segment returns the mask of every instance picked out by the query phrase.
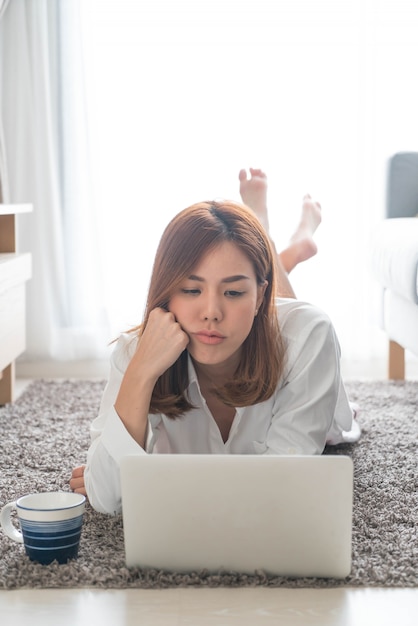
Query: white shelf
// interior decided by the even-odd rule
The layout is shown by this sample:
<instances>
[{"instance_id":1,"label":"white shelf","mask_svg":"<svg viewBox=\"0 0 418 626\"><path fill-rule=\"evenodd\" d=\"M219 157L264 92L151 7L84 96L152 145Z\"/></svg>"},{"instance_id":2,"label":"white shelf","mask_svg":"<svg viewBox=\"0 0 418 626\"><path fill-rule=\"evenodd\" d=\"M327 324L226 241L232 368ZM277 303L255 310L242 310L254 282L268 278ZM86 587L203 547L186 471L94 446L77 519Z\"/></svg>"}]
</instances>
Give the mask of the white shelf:
<instances>
[{"instance_id":1,"label":"white shelf","mask_svg":"<svg viewBox=\"0 0 418 626\"><path fill-rule=\"evenodd\" d=\"M30 253L22 254L16 254L16 214L28 213L32 211L32 204L24 204L0 204L0 343L1 347L0 356L0 405L12 402L14 398L15 368L15 359L25 350L26 338L25 330L26 322L25 284L31 275L31 257Z\"/></svg>"},{"instance_id":2,"label":"white shelf","mask_svg":"<svg viewBox=\"0 0 418 626\"><path fill-rule=\"evenodd\" d=\"M0 215L10 215L22 213L30 213L33 209L33 205L25 203L23 204L0 204Z\"/></svg>"},{"instance_id":3,"label":"white shelf","mask_svg":"<svg viewBox=\"0 0 418 626\"><path fill-rule=\"evenodd\" d=\"M31 278L31 255L28 253L23 253L19 254L15 253L0 253L0 295L4 292L18 284L25 282Z\"/></svg>"}]
</instances>

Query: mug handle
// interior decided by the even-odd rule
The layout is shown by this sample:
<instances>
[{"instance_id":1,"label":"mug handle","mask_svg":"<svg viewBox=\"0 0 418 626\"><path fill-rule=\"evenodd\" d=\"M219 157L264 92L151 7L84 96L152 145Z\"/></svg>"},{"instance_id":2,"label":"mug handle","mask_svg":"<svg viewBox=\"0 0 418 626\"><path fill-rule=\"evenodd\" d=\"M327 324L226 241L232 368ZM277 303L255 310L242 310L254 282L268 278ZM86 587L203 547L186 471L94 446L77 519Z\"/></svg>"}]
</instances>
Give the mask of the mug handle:
<instances>
[{"instance_id":1,"label":"mug handle","mask_svg":"<svg viewBox=\"0 0 418 626\"><path fill-rule=\"evenodd\" d=\"M23 536L21 532L15 528L11 520L11 514L12 510L16 509L16 502L10 502L3 507L1 511L0 518L0 522L3 529L7 536L13 540L19 543L23 543Z\"/></svg>"}]
</instances>

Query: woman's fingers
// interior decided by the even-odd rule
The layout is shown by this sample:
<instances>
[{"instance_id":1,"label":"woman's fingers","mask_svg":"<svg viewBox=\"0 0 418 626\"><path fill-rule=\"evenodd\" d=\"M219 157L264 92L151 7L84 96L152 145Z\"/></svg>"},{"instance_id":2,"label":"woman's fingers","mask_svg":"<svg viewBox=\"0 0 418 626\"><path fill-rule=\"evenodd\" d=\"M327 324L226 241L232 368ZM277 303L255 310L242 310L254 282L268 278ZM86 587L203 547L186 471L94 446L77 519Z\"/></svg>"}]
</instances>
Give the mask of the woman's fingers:
<instances>
[{"instance_id":1,"label":"woman's fingers","mask_svg":"<svg viewBox=\"0 0 418 626\"><path fill-rule=\"evenodd\" d=\"M85 487L84 476L85 465L79 466L73 469L72 474L70 481L70 487L75 493L79 493L83 495L87 495Z\"/></svg>"}]
</instances>

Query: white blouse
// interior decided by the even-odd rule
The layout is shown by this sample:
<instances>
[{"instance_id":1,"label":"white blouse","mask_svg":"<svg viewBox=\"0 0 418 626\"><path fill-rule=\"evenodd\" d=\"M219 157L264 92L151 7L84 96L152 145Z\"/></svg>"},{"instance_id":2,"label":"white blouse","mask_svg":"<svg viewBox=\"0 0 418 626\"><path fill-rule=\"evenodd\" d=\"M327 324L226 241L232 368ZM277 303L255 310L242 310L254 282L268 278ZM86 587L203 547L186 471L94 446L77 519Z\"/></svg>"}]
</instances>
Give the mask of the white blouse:
<instances>
[{"instance_id":1,"label":"white blouse","mask_svg":"<svg viewBox=\"0 0 418 626\"><path fill-rule=\"evenodd\" d=\"M266 401L249 407L237 408L227 442L223 441L220 431L201 393L192 361L189 357L189 383L188 392L191 403L196 407L174 421L162 414L149 414L149 435L145 450L132 438L114 409L114 405L123 376L137 345L137 335L123 334L119 339L112 354L110 376L102 398L99 415L93 422L91 428L92 443L88 452L85 474L85 485L91 505L98 511L113 514L121 511L121 493L119 475L119 462L125 455L155 453L245 454L322 454L325 445L357 440L360 434L340 376L340 348L333 326L325 313L312 305L292 299L278 299L277 308L282 335L287 347L285 372L272 397Z\"/></svg>"}]
</instances>

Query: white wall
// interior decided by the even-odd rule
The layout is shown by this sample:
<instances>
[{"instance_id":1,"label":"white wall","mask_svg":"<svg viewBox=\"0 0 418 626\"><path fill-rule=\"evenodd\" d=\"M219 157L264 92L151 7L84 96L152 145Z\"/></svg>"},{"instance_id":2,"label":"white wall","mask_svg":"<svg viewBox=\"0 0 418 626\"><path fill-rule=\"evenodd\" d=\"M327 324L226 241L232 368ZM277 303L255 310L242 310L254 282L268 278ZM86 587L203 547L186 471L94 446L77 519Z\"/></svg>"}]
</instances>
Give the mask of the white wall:
<instances>
[{"instance_id":1,"label":"white wall","mask_svg":"<svg viewBox=\"0 0 418 626\"><path fill-rule=\"evenodd\" d=\"M292 274L298 296L316 303L332 315L346 359L377 358L385 353L386 341L376 326L375 311L379 297L369 273L369 247L374 225L383 217L386 159L395 151L418 149L416 66L418 51L416 3L404 0L288 0L244 2L229 0L194 0L179 2L168 0L85 0L85 48L97 206L100 217L107 304L115 333L140 321L153 253L164 225L173 214L195 201L220 196L238 198L237 171L242 167L263 167L270 177L271 224L278 244L284 244L296 222L302 196L308 191L319 199L323 207L323 223L318 231L319 255Z\"/></svg>"}]
</instances>

